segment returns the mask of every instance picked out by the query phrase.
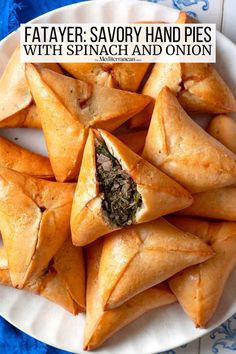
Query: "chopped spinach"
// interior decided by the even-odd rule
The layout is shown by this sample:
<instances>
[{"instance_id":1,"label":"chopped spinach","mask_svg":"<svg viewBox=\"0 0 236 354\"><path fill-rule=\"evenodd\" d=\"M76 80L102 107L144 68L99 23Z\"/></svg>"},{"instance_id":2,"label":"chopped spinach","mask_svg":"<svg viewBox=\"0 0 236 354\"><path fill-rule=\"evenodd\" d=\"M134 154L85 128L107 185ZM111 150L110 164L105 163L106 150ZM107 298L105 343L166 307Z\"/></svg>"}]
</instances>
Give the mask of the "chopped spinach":
<instances>
[{"instance_id":1,"label":"chopped spinach","mask_svg":"<svg viewBox=\"0 0 236 354\"><path fill-rule=\"evenodd\" d=\"M104 140L96 139L95 142L97 170L97 177L98 179L100 192L104 193L104 198L102 202L102 206L105 218L111 225L120 226L131 225L134 220L137 210L142 206L142 199L140 194L137 190L136 184L128 174L127 172L123 170L121 165L119 162L109 151Z\"/></svg>"}]
</instances>

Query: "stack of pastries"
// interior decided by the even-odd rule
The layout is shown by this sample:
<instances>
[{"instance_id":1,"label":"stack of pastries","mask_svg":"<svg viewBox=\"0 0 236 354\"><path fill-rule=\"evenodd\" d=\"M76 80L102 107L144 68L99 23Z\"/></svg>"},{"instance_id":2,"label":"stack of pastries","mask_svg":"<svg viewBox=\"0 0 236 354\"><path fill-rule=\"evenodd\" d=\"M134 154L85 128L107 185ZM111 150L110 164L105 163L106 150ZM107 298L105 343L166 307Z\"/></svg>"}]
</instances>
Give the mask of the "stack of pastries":
<instances>
[{"instance_id":1,"label":"stack of pastries","mask_svg":"<svg viewBox=\"0 0 236 354\"><path fill-rule=\"evenodd\" d=\"M226 282L236 263L236 123L227 113L236 112L236 102L232 92L211 64L159 63L150 68L148 64L30 64L21 64L18 47L11 58L0 80L0 127L10 128L14 127L42 129L48 150L48 159L0 137L0 227L3 243L0 249L0 283L40 295L58 304L75 315L86 311L84 346L86 350L95 349L115 332L149 310L178 302L197 327L205 327L213 316L220 300ZM204 131L194 120L195 112L216 115ZM191 20L181 12L177 22L185 23Z\"/></svg>"}]
</instances>

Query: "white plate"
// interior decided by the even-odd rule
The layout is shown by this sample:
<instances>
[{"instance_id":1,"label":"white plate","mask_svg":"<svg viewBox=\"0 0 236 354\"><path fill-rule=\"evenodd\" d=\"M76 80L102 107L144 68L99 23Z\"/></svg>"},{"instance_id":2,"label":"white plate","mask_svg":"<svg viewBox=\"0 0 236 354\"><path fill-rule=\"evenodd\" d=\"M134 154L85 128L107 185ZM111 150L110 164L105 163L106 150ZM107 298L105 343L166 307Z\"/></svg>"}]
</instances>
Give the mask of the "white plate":
<instances>
[{"instance_id":1,"label":"white plate","mask_svg":"<svg viewBox=\"0 0 236 354\"><path fill-rule=\"evenodd\" d=\"M231 275L216 314L210 324L209 328L205 330L195 328L192 323L177 304L150 312L122 330L114 336L97 352L101 354L144 354L155 353L179 346L195 339L210 331L236 312L236 269ZM82 353L82 344L84 321L84 314L74 317L56 305L40 297L5 287L0 285L0 315L17 327L31 336L56 347L76 353ZM32 22L56 23L109 22L123 22L143 20L158 20L174 22L178 15L178 11L155 4L133 0L121 0L117 1L107 0L99 0L72 5L53 11L38 18ZM217 66L219 71L230 86L236 93L236 72L235 68L236 46L222 35L217 34ZM28 129L2 129L0 134L12 139L18 138L18 143L37 152L46 154L45 144L41 132ZM0 76L19 39L19 33L13 33L0 43Z\"/></svg>"}]
</instances>

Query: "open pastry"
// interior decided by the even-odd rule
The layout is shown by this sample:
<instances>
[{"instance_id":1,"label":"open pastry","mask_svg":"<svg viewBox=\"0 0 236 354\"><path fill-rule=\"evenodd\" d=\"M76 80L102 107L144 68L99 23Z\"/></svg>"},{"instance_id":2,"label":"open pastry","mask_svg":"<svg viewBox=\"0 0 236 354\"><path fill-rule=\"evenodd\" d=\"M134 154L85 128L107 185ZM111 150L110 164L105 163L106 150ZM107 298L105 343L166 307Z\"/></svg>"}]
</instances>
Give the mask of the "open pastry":
<instances>
[{"instance_id":1,"label":"open pastry","mask_svg":"<svg viewBox=\"0 0 236 354\"><path fill-rule=\"evenodd\" d=\"M84 264L82 250L72 245L70 238L68 238L63 244L57 253L46 268L41 273L38 277L28 282L24 288L26 290L42 296L53 302L54 302L63 307L68 311L75 315L81 312L85 311L85 279ZM12 286L11 280L8 268L7 256L4 248L0 247L0 284Z\"/></svg>"},{"instance_id":2,"label":"open pastry","mask_svg":"<svg viewBox=\"0 0 236 354\"><path fill-rule=\"evenodd\" d=\"M0 229L7 255L11 280L14 287L22 287L33 277L40 273L45 267L56 253L70 233L70 227L69 222L70 218L71 206L75 185L62 183L51 182L21 174L12 170L6 168L0 167L0 185L1 189L0 198Z\"/></svg>"},{"instance_id":3,"label":"open pastry","mask_svg":"<svg viewBox=\"0 0 236 354\"><path fill-rule=\"evenodd\" d=\"M218 219L226 220L231 221L236 221L236 187L232 186L228 186L230 187L226 187L208 191L206 192L198 193L193 196L194 200L193 204L187 208L177 213L179 214L189 216L197 216Z\"/></svg>"},{"instance_id":4,"label":"open pastry","mask_svg":"<svg viewBox=\"0 0 236 354\"><path fill-rule=\"evenodd\" d=\"M71 218L71 227L73 243L78 246L83 246L108 233L134 223L138 223L145 222L186 207L192 203L192 198L190 194L178 184L132 151L114 136L107 132L102 130L94 130L90 129L89 135L86 143L79 177L74 197Z\"/></svg>"},{"instance_id":5,"label":"open pastry","mask_svg":"<svg viewBox=\"0 0 236 354\"><path fill-rule=\"evenodd\" d=\"M207 260L214 254L210 247L195 236L181 231L162 218L150 222L137 225L117 231L104 238L104 244L100 263L99 276L100 291L103 299L103 309L109 309L115 308L139 293L151 287L164 281L181 270L193 265Z\"/></svg>"},{"instance_id":6,"label":"open pastry","mask_svg":"<svg viewBox=\"0 0 236 354\"><path fill-rule=\"evenodd\" d=\"M236 101L232 92L225 82L215 69L213 65L206 63L156 63L153 68L151 73L142 91L143 94L148 95L155 101L163 87L167 86L175 94L186 111L190 113L207 113L216 114L236 111ZM150 104L149 106L129 120L128 124L130 128L141 126L150 120L154 104ZM183 12L180 12L179 17L176 23L191 23L195 21Z\"/></svg>"},{"instance_id":7,"label":"open pastry","mask_svg":"<svg viewBox=\"0 0 236 354\"><path fill-rule=\"evenodd\" d=\"M113 334L120 329L136 319L149 310L170 304L176 301L175 297L166 285L162 284L149 289L141 293L126 303L115 309L106 311L103 311L102 300L99 290L99 284L98 273L103 244L103 240L101 239L88 246L87 254L87 268L88 272L87 283L87 311L85 331L84 342L84 350L93 350L99 346Z\"/></svg>"},{"instance_id":8,"label":"open pastry","mask_svg":"<svg viewBox=\"0 0 236 354\"><path fill-rule=\"evenodd\" d=\"M236 223L230 222L210 222L196 219L186 218L179 218L171 217L167 219L182 230L198 235L203 240L210 245L215 252L215 256L207 261L198 265L189 268L174 276L169 282L171 288L184 310L190 317L197 327L205 327L214 314L219 302L224 289L225 284L236 262Z\"/></svg>"},{"instance_id":9,"label":"open pastry","mask_svg":"<svg viewBox=\"0 0 236 354\"><path fill-rule=\"evenodd\" d=\"M222 143L223 144L229 149L236 154L236 121L232 118L226 115L218 115L211 120L207 128L207 132Z\"/></svg>"},{"instance_id":10,"label":"open pastry","mask_svg":"<svg viewBox=\"0 0 236 354\"><path fill-rule=\"evenodd\" d=\"M39 155L21 147L6 139L0 136L0 166L6 167L15 170L19 172L24 173L40 178L50 179L54 178L54 176L49 159L46 157Z\"/></svg>"},{"instance_id":11,"label":"open pastry","mask_svg":"<svg viewBox=\"0 0 236 354\"><path fill-rule=\"evenodd\" d=\"M18 46L12 55L4 72L0 79L0 127L6 127L10 126L18 127L24 125L24 127L35 127L35 118L31 123L32 114L30 115L29 111L29 107L32 103L32 97L25 75L25 64L20 62L20 47ZM62 72L59 66L55 63L45 63L43 64L37 64L37 66L50 68L52 70L58 72Z\"/></svg>"},{"instance_id":12,"label":"open pastry","mask_svg":"<svg viewBox=\"0 0 236 354\"><path fill-rule=\"evenodd\" d=\"M181 184L191 192L196 193L231 185L236 183L236 156L223 145L208 134L187 115L172 92L166 87L160 93L156 102L147 136L143 153L143 157L157 167Z\"/></svg>"},{"instance_id":13,"label":"open pastry","mask_svg":"<svg viewBox=\"0 0 236 354\"><path fill-rule=\"evenodd\" d=\"M137 91L148 68L150 64L148 63L85 63L59 63L63 68L73 76L78 79L88 82L92 84L96 84L128 91Z\"/></svg>"},{"instance_id":14,"label":"open pastry","mask_svg":"<svg viewBox=\"0 0 236 354\"><path fill-rule=\"evenodd\" d=\"M94 85L65 76L46 69L38 70L32 64L28 64L26 68L26 73L42 124L43 130L47 145L49 156L56 179L60 181L73 180L78 176L84 146L86 139L89 126L104 127L108 130L113 130L122 124L131 116L135 113L143 109L151 100L146 96L97 85Z\"/></svg>"},{"instance_id":15,"label":"open pastry","mask_svg":"<svg viewBox=\"0 0 236 354\"><path fill-rule=\"evenodd\" d=\"M142 153L145 142L146 137L147 133L147 130L143 130L139 131L131 131L126 133L118 134L117 136L119 140L120 140L126 145L133 151L137 154L139 155Z\"/></svg>"}]
</instances>

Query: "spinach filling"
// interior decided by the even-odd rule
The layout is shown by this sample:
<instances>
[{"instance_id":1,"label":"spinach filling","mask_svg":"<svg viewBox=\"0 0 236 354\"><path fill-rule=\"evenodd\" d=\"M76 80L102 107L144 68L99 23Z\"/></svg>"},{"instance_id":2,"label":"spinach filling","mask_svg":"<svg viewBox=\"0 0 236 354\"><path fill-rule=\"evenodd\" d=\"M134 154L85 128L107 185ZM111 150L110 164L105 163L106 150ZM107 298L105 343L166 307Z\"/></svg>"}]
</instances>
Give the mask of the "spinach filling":
<instances>
[{"instance_id":1,"label":"spinach filling","mask_svg":"<svg viewBox=\"0 0 236 354\"><path fill-rule=\"evenodd\" d=\"M98 178L100 192L104 192L104 197L102 204L104 215L111 225L120 226L131 225L135 217L138 208L140 208L142 204L142 199L140 194L137 190L136 184L128 174L127 172L123 170L121 165L119 162L109 151L104 140L95 139L97 171L97 180Z\"/></svg>"}]
</instances>

